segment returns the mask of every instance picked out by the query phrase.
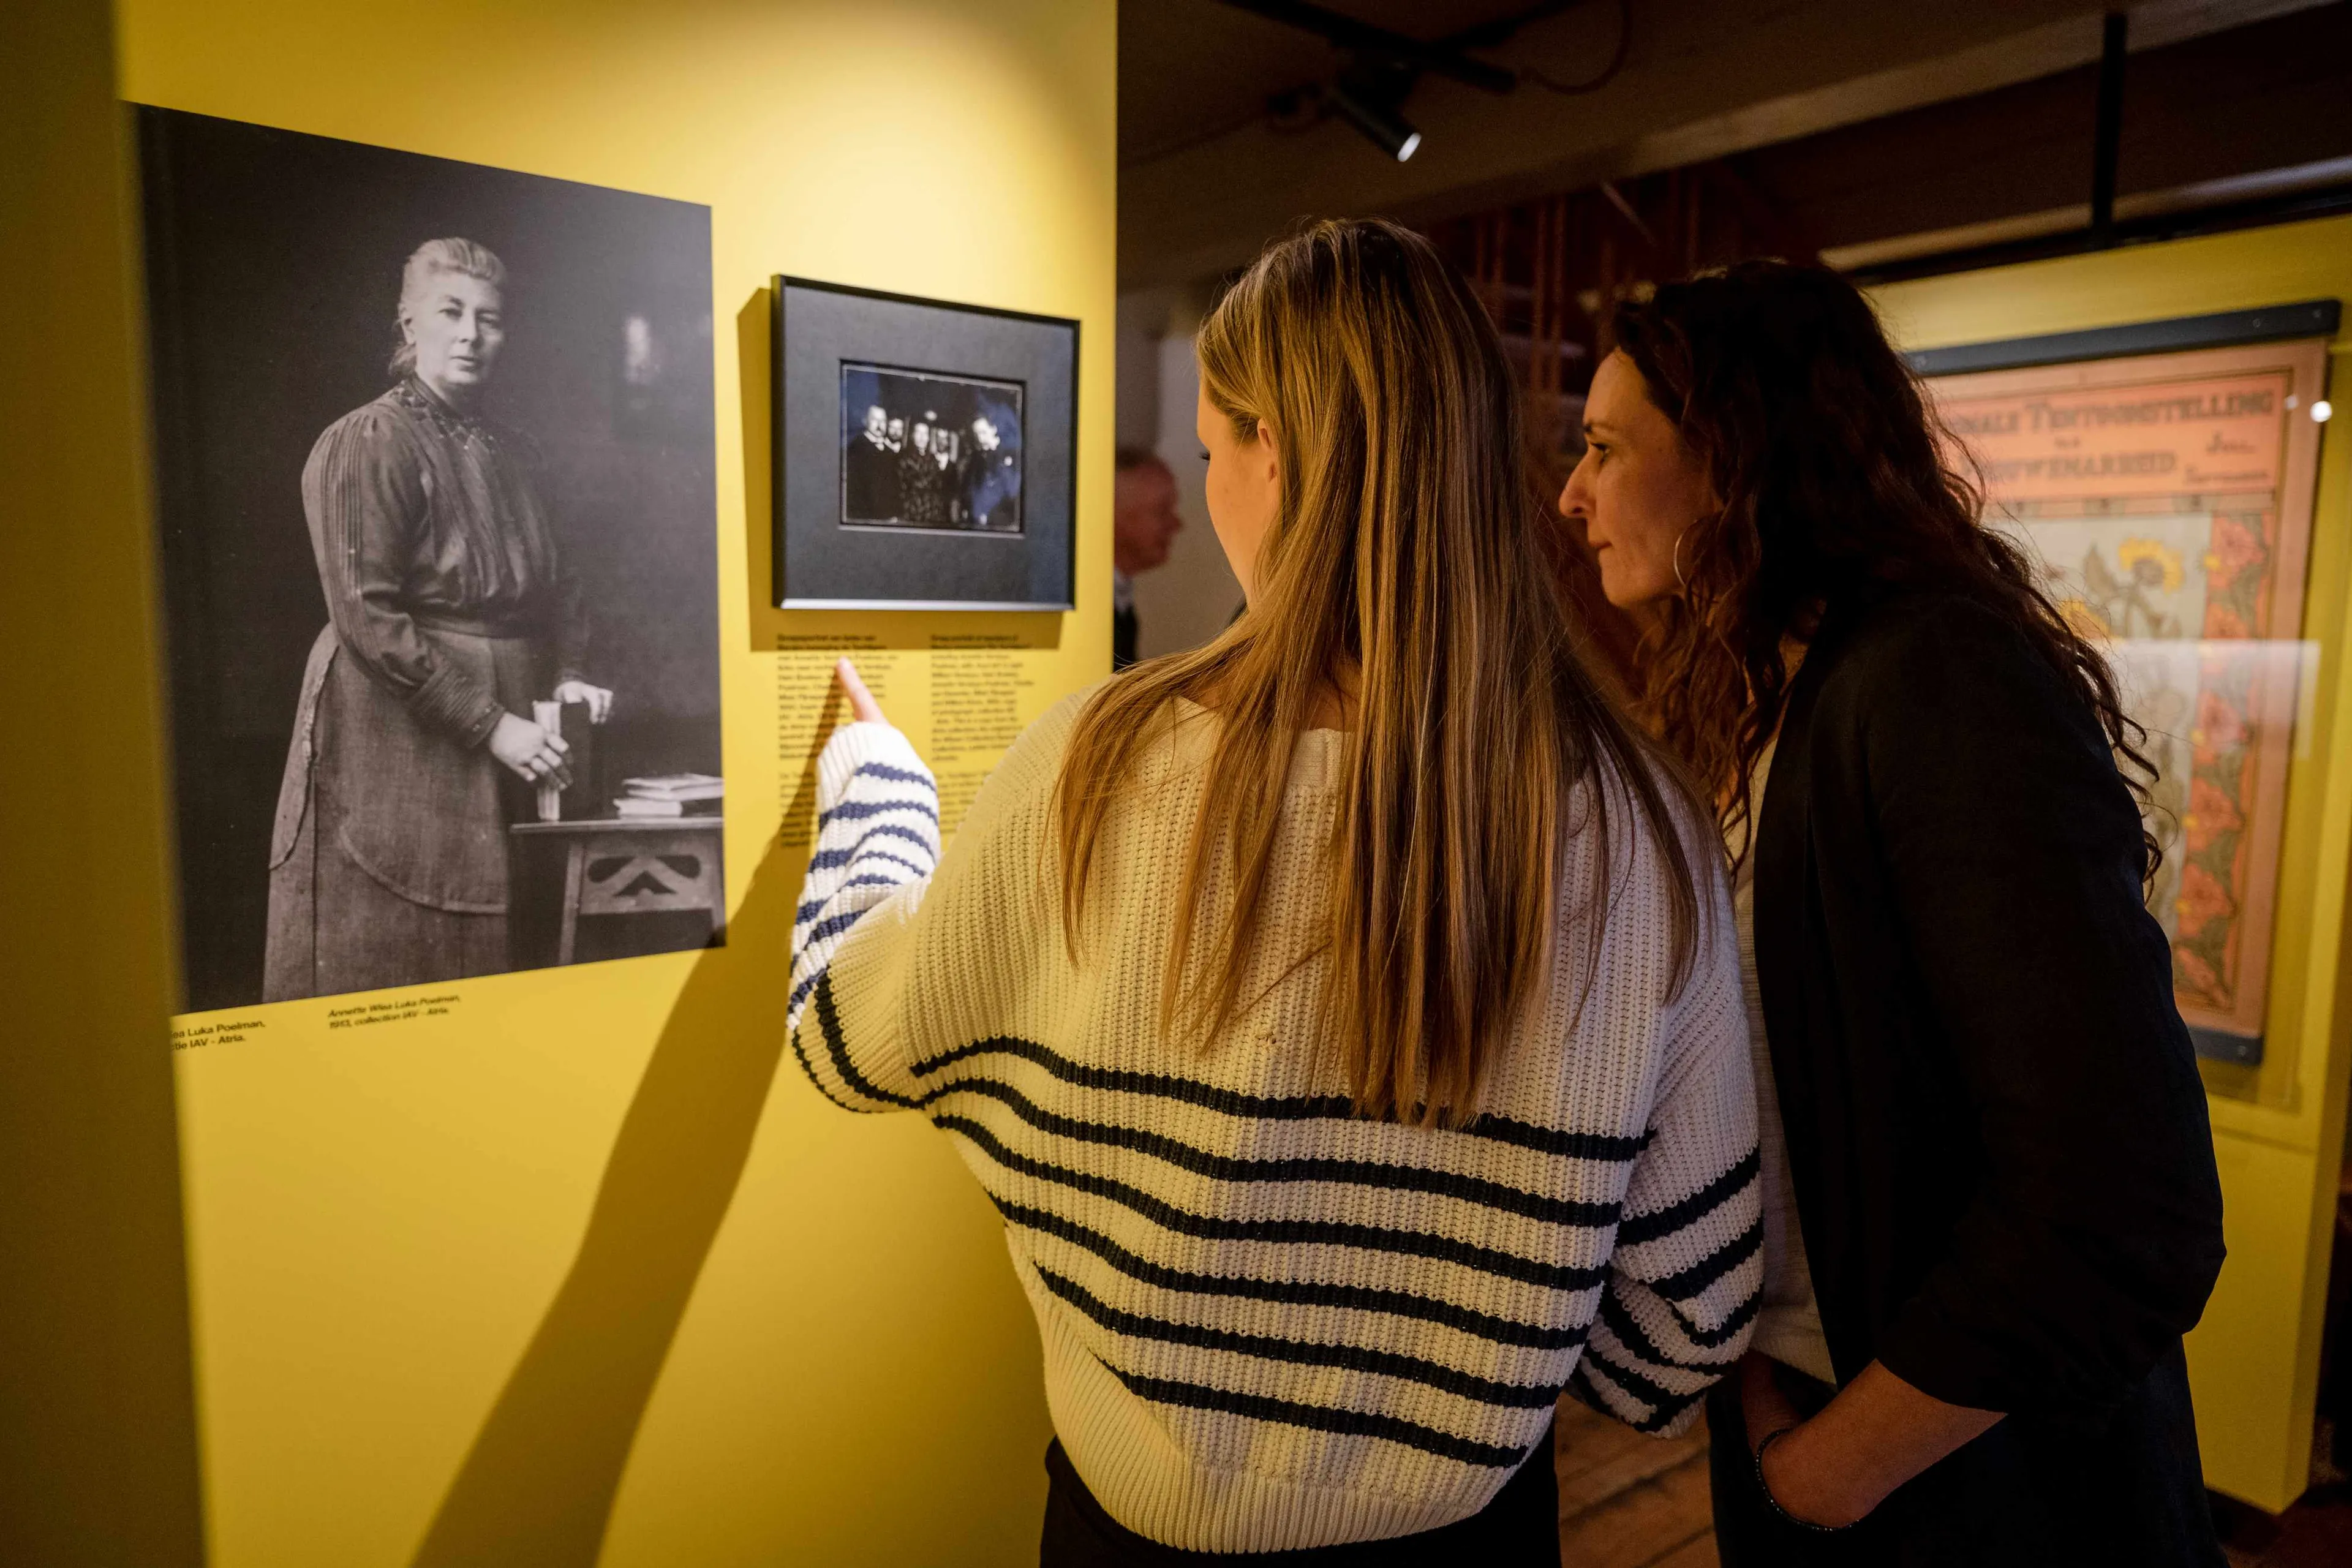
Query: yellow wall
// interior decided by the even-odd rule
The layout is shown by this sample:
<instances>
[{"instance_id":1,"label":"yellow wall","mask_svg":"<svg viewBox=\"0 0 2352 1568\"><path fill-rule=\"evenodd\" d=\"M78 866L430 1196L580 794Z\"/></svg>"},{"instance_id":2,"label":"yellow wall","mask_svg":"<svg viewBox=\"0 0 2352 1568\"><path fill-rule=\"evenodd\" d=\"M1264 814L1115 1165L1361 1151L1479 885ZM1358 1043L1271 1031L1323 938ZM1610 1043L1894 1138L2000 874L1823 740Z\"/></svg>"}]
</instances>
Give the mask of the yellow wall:
<instances>
[{"instance_id":1,"label":"yellow wall","mask_svg":"<svg viewBox=\"0 0 2352 1568\"><path fill-rule=\"evenodd\" d=\"M164 934L169 903L140 373L126 150L113 98L107 13L76 0L12 0L0 13L0 1563L175 1567L198 1562L200 1537L179 1184L165 1018L175 976Z\"/></svg>"},{"instance_id":2,"label":"yellow wall","mask_svg":"<svg viewBox=\"0 0 2352 1568\"><path fill-rule=\"evenodd\" d=\"M713 208L721 617L732 930L727 949L467 983L454 1013L357 1038L324 1032L325 1002L280 1004L242 1041L178 1053L209 1528L217 1564L1013 1563L1034 1553L1046 1434L1034 1334L987 1204L939 1135L917 1118L854 1119L825 1105L780 1054L786 935L802 866L773 839L815 731L805 711L780 735L779 681L808 690L824 656L778 652L779 639L863 635L898 650L884 698L924 745L933 635L1012 632L1028 712L1107 670L1114 226L1115 7L1100 0L426 0L377 7L285 0L121 0L121 96L134 100L703 203ZM766 279L778 272L1082 319L1079 610L1069 616L786 616L767 608Z\"/></svg>"},{"instance_id":3,"label":"yellow wall","mask_svg":"<svg viewBox=\"0 0 2352 1568\"><path fill-rule=\"evenodd\" d=\"M2189 1351L2208 1481L2215 1487L2271 1509L2283 1508L2307 1485L2321 1321L2345 1134L2346 1079L2352 1067L2352 966L2346 963L2347 871L2352 866L2352 689L2343 667L2352 649L2352 443L2334 426L2324 438L2302 637L2319 644L2316 687L2291 769L2264 1061L2257 1069L2205 1064L2231 1256ZM1899 341L1911 347L1942 346L2325 298L2352 300L2352 218L2338 217L1893 285L1877 296ZM2352 331L2331 345L2331 381L2339 405L2352 385Z\"/></svg>"}]
</instances>

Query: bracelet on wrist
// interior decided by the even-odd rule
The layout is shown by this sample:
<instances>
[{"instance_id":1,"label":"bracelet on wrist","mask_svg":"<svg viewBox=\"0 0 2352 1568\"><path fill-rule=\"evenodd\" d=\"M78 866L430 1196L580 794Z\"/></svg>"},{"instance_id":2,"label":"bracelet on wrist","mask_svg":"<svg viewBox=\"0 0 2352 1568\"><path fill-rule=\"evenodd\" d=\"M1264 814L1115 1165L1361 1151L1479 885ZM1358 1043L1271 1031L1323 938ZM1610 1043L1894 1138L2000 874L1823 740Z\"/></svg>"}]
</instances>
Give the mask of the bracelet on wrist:
<instances>
[{"instance_id":1,"label":"bracelet on wrist","mask_svg":"<svg viewBox=\"0 0 2352 1568\"><path fill-rule=\"evenodd\" d=\"M1793 1433L1798 1428L1793 1425L1776 1429L1762 1439L1754 1448L1752 1459L1757 1489L1769 1512L1782 1522L1796 1529L1814 1534L1840 1533L1853 1528L1853 1522L1843 1525L1825 1525L1799 1518L1783 1508L1774 1495L1765 1474L1765 1455L1774 1444Z\"/></svg>"}]
</instances>

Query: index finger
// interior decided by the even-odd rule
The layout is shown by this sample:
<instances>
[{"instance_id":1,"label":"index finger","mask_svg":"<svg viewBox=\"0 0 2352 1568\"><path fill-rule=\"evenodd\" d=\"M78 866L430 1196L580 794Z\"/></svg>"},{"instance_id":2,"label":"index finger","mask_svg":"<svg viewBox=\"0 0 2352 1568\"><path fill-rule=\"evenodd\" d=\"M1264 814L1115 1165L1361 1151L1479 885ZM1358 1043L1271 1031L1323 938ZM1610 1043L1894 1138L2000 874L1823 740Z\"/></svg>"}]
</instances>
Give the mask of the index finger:
<instances>
[{"instance_id":1,"label":"index finger","mask_svg":"<svg viewBox=\"0 0 2352 1568\"><path fill-rule=\"evenodd\" d=\"M858 674L850 659L845 656L838 659L835 666L835 673L847 696L854 717L859 721L875 722L887 722L883 712Z\"/></svg>"}]
</instances>

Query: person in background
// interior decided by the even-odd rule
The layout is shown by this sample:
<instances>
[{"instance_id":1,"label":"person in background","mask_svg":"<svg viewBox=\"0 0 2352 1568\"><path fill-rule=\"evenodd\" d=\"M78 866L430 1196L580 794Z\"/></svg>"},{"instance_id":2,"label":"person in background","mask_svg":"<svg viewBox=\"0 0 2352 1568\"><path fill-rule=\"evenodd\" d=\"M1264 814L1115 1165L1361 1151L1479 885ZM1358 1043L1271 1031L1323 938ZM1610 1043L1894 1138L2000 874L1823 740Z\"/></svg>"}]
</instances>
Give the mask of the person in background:
<instances>
[{"instance_id":1,"label":"person in background","mask_svg":"<svg viewBox=\"0 0 2352 1568\"><path fill-rule=\"evenodd\" d=\"M1176 533L1182 528L1175 478L1166 463L1148 448L1120 446L1115 455L1113 671L1121 670L1137 662L1139 626L1134 605L1133 578L1165 564Z\"/></svg>"},{"instance_id":2,"label":"person in background","mask_svg":"<svg viewBox=\"0 0 2352 1568\"><path fill-rule=\"evenodd\" d=\"M846 1110L921 1110L949 1136L1002 1215L1012 1264L1040 1325L1053 1426L1043 1568L1174 1563L1558 1567L1559 1542L1550 1420L1563 1387L1650 1431L1678 1431L1744 1345L1759 1276L1753 1103L1727 889L1703 809L1582 668L1528 490L1518 392L1496 329L1466 284L1420 235L1389 223L1323 223L1273 246L1220 303L1198 339L1210 519L1254 610L1207 646L1150 662L1058 704L1015 742L942 851L933 775L842 662L851 713L817 758L818 835L795 921L786 1030L806 1076Z\"/></svg>"},{"instance_id":3,"label":"person in background","mask_svg":"<svg viewBox=\"0 0 2352 1568\"><path fill-rule=\"evenodd\" d=\"M928 414L913 422L904 448L898 455L898 485L899 520L908 527L946 528L952 523L953 501L947 475L934 455L936 415Z\"/></svg>"},{"instance_id":4,"label":"person in background","mask_svg":"<svg viewBox=\"0 0 2352 1568\"><path fill-rule=\"evenodd\" d=\"M864 521L887 521L898 514L898 462L887 436L887 416L878 404L867 407L861 429L847 441L845 451L845 518Z\"/></svg>"},{"instance_id":5,"label":"person in background","mask_svg":"<svg viewBox=\"0 0 2352 1568\"><path fill-rule=\"evenodd\" d=\"M1716 800L1740 881L1736 901L1757 1044L1768 1245L1758 1349L1712 1410L1717 1547L1727 1568L1785 1563L2221 1568L2201 1479L2183 1350L2223 1261L2221 1199L2202 1083L2173 995L2168 942L2142 901L2154 850L2123 767L2146 768L2108 662L2050 602L2021 547L1988 527L1916 382L1852 284L1827 269L1749 262L1622 307L1583 415L1589 445L1559 502L1586 530L1609 600L1655 617L1640 675L1649 718Z\"/></svg>"},{"instance_id":6,"label":"person in background","mask_svg":"<svg viewBox=\"0 0 2352 1568\"><path fill-rule=\"evenodd\" d=\"M1010 422L1007 411L1000 408L978 414L970 424L971 440L964 451L959 477L959 487L971 527L996 531L1018 531L1020 525L1020 491L1022 476L1018 456L1004 439L1004 424Z\"/></svg>"}]
</instances>

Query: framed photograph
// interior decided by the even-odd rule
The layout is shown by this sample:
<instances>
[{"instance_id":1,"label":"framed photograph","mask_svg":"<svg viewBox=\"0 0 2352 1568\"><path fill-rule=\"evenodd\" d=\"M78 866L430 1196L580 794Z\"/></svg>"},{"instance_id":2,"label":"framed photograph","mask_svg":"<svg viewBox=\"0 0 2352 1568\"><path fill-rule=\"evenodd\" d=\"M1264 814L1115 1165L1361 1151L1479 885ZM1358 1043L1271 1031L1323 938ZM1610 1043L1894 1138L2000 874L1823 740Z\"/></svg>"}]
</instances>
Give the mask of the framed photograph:
<instances>
[{"instance_id":1,"label":"framed photograph","mask_svg":"<svg viewBox=\"0 0 2352 1568\"><path fill-rule=\"evenodd\" d=\"M2063 614L2108 649L2130 714L2147 729L2146 752L2159 769L2149 821L2164 856L2148 903L2171 942L2176 1000L2202 1056L2244 1063L2261 1060L2287 779L2298 710L2309 689L2300 625L2321 429L2311 410L2326 391L2326 337L2231 343L2229 318L2200 318L2084 333L2053 363L2044 339L1948 351L1969 372L1940 374L1932 357L1923 367L1944 422L1976 461L1990 518L2029 545ZM2247 312L2252 331L2278 331L2274 312ZM2182 350L2183 336L2221 343ZM2016 368L1995 368L2008 346Z\"/></svg>"},{"instance_id":2,"label":"framed photograph","mask_svg":"<svg viewBox=\"0 0 2352 1568\"><path fill-rule=\"evenodd\" d=\"M775 603L782 608L1063 610L1073 606L1077 321L899 296L778 276L774 282Z\"/></svg>"},{"instance_id":3,"label":"framed photograph","mask_svg":"<svg viewBox=\"0 0 2352 1568\"><path fill-rule=\"evenodd\" d=\"M709 211L703 206L170 110L139 109L186 1003L196 1011L446 982L561 963L701 947L719 940L721 768Z\"/></svg>"}]
</instances>

